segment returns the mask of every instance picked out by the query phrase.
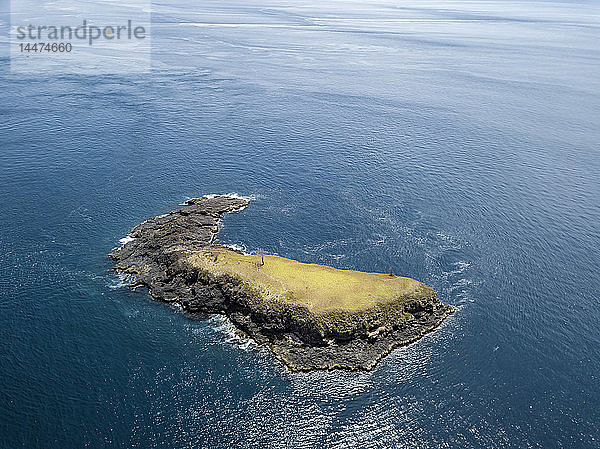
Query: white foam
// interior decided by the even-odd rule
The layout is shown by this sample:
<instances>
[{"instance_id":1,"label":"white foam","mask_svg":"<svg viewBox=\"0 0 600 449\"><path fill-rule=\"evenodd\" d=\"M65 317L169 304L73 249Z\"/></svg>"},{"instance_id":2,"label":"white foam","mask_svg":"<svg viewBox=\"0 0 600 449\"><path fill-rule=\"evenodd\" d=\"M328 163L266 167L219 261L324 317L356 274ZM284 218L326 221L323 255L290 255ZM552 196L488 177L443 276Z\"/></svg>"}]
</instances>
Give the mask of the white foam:
<instances>
[{"instance_id":1,"label":"white foam","mask_svg":"<svg viewBox=\"0 0 600 449\"><path fill-rule=\"evenodd\" d=\"M233 250L242 252L243 254L248 255L247 248L245 245L231 244L225 244L221 245L232 249L234 249Z\"/></svg>"},{"instance_id":2,"label":"white foam","mask_svg":"<svg viewBox=\"0 0 600 449\"><path fill-rule=\"evenodd\" d=\"M212 199L218 197L228 197L245 200L250 202L251 201L255 201L257 197L254 195L249 195L245 196L234 192L226 194L206 194L199 197L186 197L185 201L183 201L177 205L184 206L188 206L189 201L205 198L208 199ZM237 212L242 210L246 208L246 206L242 207L230 212Z\"/></svg>"},{"instance_id":3,"label":"white foam","mask_svg":"<svg viewBox=\"0 0 600 449\"><path fill-rule=\"evenodd\" d=\"M239 208L234 210L235 211L230 211L233 212L239 212L245 209L248 206L243 206Z\"/></svg>"},{"instance_id":4,"label":"white foam","mask_svg":"<svg viewBox=\"0 0 600 449\"><path fill-rule=\"evenodd\" d=\"M248 201L255 201L257 197L254 195L246 195L248 196L241 195L235 192L230 192L232 193L222 194L207 194L202 197L204 197L210 199L212 199L216 197L230 197L238 199L242 199Z\"/></svg>"},{"instance_id":5,"label":"white foam","mask_svg":"<svg viewBox=\"0 0 600 449\"><path fill-rule=\"evenodd\" d=\"M128 236L125 237L120 239L119 242L122 244L120 245L124 245L130 242L135 240L135 238L128 235Z\"/></svg>"},{"instance_id":6,"label":"white foam","mask_svg":"<svg viewBox=\"0 0 600 449\"><path fill-rule=\"evenodd\" d=\"M241 349L246 350L258 347L257 343L253 340L241 334L229 319L222 315L214 315L210 320L214 324L213 329L226 335L225 343L234 344Z\"/></svg>"},{"instance_id":7,"label":"white foam","mask_svg":"<svg viewBox=\"0 0 600 449\"><path fill-rule=\"evenodd\" d=\"M108 285L109 288L114 290L126 287L128 287L131 282L132 275L123 273L118 273L117 272L116 277L117 278L113 277L112 278Z\"/></svg>"}]
</instances>

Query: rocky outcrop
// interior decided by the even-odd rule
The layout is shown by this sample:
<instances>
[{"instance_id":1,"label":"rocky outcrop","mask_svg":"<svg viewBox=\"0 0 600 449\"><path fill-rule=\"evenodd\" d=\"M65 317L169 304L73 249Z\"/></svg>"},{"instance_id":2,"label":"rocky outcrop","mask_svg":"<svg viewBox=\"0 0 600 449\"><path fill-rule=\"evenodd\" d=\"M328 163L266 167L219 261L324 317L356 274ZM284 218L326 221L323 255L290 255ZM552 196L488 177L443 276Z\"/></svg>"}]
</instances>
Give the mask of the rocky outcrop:
<instances>
[{"instance_id":1,"label":"rocky outcrop","mask_svg":"<svg viewBox=\"0 0 600 449\"><path fill-rule=\"evenodd\" d=\"M198 268L189 262L190 256L215 246L213 241L218 231L218 224L223 214L242 209L250 203L245 199L223 196L190 200L183 207L163 216L150 219L133 228L127 243L109 254L117 262L113 268L117 272L131 274L131 286L145 285L154 299L178 303L190 314L225 314L239 330L260 344L266 345L289 368L294 371L339 368L355 370L370 370L394 348L411 343L437 327L455 308L441 302L433 289L424 285L400 302L378 306L358 312L337 311L319 315L312 314L306 307L292 304L274 304L266 302L244 287L241 281L233 275L215 274Z\"/></svg>"}]
</instances>

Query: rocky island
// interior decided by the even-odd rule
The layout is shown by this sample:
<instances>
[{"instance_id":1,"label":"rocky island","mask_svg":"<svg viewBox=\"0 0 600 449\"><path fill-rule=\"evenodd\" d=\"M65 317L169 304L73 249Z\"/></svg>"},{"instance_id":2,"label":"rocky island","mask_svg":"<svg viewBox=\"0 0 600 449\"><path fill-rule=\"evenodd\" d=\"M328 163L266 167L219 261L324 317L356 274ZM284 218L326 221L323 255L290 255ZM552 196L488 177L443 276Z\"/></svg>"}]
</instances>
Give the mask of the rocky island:
<instances>
[{"instance_id":1,"label":"rocky island","mask_svg":"<svg viewBox=\"0 0 600 449\"><path fill-rule=\"evenodd\" d=\"M168 302L176 302L190 314L224 314L242 332L260 344L265 345L292 371L306 371L320 369L370 370L393 349L413 342L437 327L456 308L441 302L433 289L413 279L383 273L367 273L299 262L273 255L248 255L213 243L222 214L246 208L249 200L228 196L215 196L190 200L166 215L150 219L133 228L125 244L109 254L116 262L113 271L132 275L131 286L147 286L153 298Z\"/></svg>"}]
</instances>

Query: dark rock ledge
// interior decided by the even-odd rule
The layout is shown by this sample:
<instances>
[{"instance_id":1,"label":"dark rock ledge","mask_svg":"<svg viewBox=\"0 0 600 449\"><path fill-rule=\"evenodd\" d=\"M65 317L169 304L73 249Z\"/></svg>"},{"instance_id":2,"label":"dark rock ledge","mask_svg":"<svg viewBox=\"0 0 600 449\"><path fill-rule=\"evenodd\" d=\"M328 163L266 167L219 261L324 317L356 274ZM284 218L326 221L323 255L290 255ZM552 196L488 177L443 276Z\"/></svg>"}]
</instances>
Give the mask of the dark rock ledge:
<instances>
[{"instance_id":1,"label":"dark rock ledge","mask_svg":"<svg viewBox=\"0 0 600 449\"><path fill-rule=\"evenodd\" d=\"M133 228L129 236L134 238L108 255L117 262L113 268L114 272L132 275L131 287L146 286L153 298L167 302L176 302L189 314L225 314L237 328L258 343L267 346L291 371L307 371L321 369L371 370L385 356L395 348L410 344L436 328L455 308L440 301L433 289L424 285L410 297L404 298L400 306L376 308L358 313L341 311L323 316L314 316L305 307L290 305L268 307L244 288L240 280L230 275L216 275L193 266L187 260L191 255L215 246L213 242L218 230L218 223L223 214L242 209L250 203L246 199L224 196L188 200L183 207L163 216L150 219Z\"/></svg>"}]
</instances>

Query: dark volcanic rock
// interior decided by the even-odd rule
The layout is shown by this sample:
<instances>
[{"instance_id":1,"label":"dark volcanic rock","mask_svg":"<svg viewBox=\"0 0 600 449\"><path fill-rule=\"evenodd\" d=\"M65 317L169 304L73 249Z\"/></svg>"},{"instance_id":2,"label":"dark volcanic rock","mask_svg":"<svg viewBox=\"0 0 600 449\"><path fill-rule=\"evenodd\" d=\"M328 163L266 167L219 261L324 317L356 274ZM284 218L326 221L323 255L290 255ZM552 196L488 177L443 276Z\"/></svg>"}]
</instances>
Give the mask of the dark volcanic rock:
<instances>
[{"instance_id":1,"label":"dark volcanic rock","mask_svg":"<svg viewBox=\"0 0 600 449\"><path fill-rule=\"evenodd\" d=\"M341 312L328 318L338 320L342 316L344 327L328 326L327 318L316 317L302 306L286 305L273 309L262 307L260 299L249 294L237 278L227 275L215 275L192 266L187 260L192 254L214 247L213 241L218 231L218 223L223 214L242 209L250 203L245 199L223 196L190 200L184 206L166 215L150 219L133 228L130 234L131 240L109 254L116 262L113 270L133 275L132 286L144 285L148 287L153 298L169 302L178 302L186 312L193 314L225 314L237 328L259 343L267 345L286 366L295 371L340 368L358 370L370 370L395 347L406 345L434 330L455 308L442 303L433 289L425 286L403 303L402 319L389 318L384 309L369 310L361 313Z\"/></svg>"}]
</instances>

